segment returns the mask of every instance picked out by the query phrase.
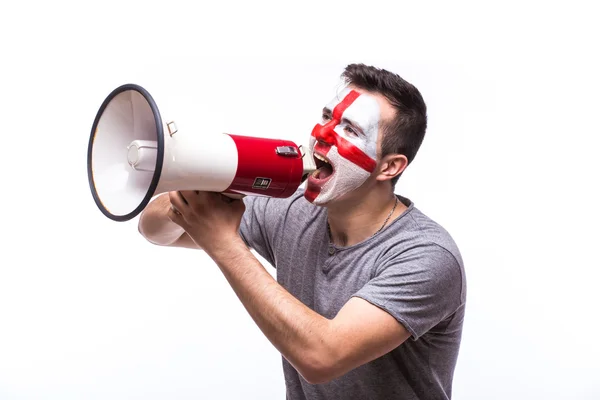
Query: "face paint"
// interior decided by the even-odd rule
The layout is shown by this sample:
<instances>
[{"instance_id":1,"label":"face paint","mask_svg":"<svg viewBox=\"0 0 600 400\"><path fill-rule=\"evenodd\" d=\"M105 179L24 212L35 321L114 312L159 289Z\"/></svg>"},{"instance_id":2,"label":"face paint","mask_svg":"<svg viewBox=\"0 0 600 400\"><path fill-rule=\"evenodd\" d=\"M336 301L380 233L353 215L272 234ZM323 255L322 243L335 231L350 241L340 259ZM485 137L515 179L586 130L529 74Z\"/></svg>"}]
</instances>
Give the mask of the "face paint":
<instances>
[{"instance_id":1,"label":"face paint","mask_svg":"<svg viewBox=\"0 0 600 400\"><path fill-rule=\"evenodd\" d=\"M326 118L320 124L316 124L312 132L310 140L310 146L316 158L324 158L332 167L325 165L320 168L308 179L305 197L314 204L323 205L361 186L375 169L380 112L379 104L373 96L366 94L361 94L353 89L346 88L325 107ZM324 164L317 160L317 165Z\"/></svg>"}]
</instances>

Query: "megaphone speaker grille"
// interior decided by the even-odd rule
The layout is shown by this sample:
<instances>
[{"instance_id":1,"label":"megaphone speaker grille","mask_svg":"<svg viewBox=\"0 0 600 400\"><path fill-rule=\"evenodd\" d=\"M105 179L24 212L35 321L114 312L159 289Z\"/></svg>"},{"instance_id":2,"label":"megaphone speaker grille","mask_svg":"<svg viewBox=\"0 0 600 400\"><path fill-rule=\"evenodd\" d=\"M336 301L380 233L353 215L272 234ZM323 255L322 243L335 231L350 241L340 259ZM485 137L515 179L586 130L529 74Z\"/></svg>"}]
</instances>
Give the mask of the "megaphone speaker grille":
<instances>
[{"instance_id":1,"label":"megaphone speaker grille","mask_svg":"<svg viewBox=\"0 0 600 400\"><path fill-rule=\"evenodd\" d=\"M87 162L89 184L96 204L105 215L114 221L125 221L133 218L141 212L150 201L158 185L163 165L164 147L163 125L157 105L149 93L139 85L127 84L114 89L106 98L98 111L92 127L88 145ZM153 148L145 149L151 158L145 157L145 163L142 169L133 159L139 150L132 151L131 146L134 141L138 143L153 143Z\"/></svg>"}]
</instances>

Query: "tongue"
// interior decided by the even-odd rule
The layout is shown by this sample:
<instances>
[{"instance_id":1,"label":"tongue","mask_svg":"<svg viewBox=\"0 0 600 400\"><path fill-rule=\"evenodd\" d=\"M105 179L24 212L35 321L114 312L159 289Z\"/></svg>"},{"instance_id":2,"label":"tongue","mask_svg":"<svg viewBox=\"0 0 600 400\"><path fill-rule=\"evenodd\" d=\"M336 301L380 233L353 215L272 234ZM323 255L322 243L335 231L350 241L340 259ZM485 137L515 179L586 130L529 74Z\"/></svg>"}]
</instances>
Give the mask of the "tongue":
<instances>
[{"instance_id":1,"label":"tongue","mask_svg":"<svg viewBox=\"0 0 600 400\"><path fill-rule=\"evenodd\" d=\"M319 172L318 179L324 179L330 176L333 172L331 165L327 164L319 168Z\"/></svg>"}]
</instances>

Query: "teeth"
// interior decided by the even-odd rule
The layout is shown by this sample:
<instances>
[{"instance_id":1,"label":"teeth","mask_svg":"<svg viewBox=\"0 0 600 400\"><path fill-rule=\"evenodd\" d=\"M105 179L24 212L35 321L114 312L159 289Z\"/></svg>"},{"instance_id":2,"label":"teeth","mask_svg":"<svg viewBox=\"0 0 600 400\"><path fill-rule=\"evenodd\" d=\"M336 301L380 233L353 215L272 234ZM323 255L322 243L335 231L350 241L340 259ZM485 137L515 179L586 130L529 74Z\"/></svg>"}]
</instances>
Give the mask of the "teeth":
<instances>
[{"instance_id":1,"label":"teeth","mask_svg":"<svg viewBox=\"0 0 600 400\"><path fill-rule=\"evenodd\" d=\"M323 157L318 154L314 153L314 156L318 159L329 164L329 161Z\"/></svg>"}]
</instances>

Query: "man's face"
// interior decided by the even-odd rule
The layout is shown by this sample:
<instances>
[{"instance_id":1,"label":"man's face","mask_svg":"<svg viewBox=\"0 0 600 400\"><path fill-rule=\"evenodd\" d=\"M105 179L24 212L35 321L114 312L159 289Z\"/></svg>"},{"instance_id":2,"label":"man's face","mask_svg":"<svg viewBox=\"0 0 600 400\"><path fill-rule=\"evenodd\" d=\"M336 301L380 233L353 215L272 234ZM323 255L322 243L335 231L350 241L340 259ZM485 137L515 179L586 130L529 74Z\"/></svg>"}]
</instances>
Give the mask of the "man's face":
<instances>
[{"instance_id":1,"label":"man's face","mask_svg":"<svg viewBox=\"0 0 600 400\"><path fill-rule=\"evenodd\" d=\"M309 145L313 152L318 169L309 177L305 193L305 198L316 205L324 205L344 195L361 186L369 177L376 167L377 146L381 112L378 100L372 95L347 87L324 107L322 121L315 126L312 132Z\"/></svg>"}]
</instances>

